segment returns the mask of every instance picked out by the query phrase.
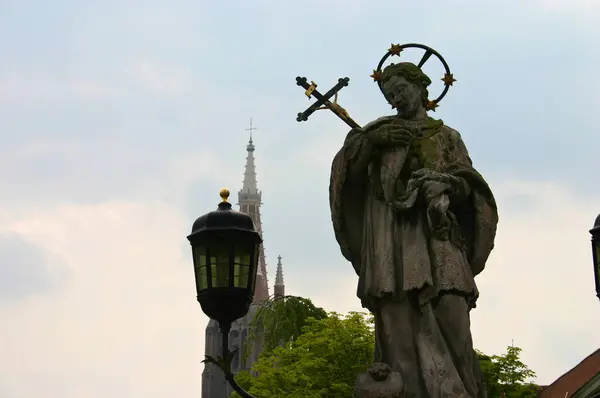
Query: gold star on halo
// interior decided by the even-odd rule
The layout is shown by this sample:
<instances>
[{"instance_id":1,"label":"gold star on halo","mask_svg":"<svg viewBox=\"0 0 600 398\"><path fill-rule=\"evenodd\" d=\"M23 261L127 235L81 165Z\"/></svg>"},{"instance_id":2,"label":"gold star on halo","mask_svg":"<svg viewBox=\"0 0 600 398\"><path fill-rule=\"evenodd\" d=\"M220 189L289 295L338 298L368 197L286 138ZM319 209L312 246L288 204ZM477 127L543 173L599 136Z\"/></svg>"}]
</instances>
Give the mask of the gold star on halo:
<instances>
[{"instance_id":1,"label":"gold star on halo","mask_svg":"<svg viewBox=\"0 0 600 398\"><path fill-rule=\"evenodd\" d=\"M434 101L428 101L428 103L426 105L426 110L430 110L434 112L435 112L435 110L439 105Z\"/></svg>"},{"instance_id":2,"label":"gold star on halo","mask_svg":"<svg viewBox=\"0 0 600 398\"><path fill-rule=\"evenodd\" d=\"M397 55L399 56L401 51L402 51L400 44L391 44L391 46L388 50L389 54L390 52L393 57L393 55Z\"/></svg>"},{"instance_id":3,"label":"gold star on halo","mask_svg":"<svg viewBox=\"0 0 600 398\"><path fill-rule=\"evenodd\" d=\"M442 79L441 79L447 87L448 86L453 86L453 83L457 81L453 76L453 74L450 74L446 73Z\"/></svg>"},{"instance_id":4,"label":"gold star on halo","mask_svg":"<svg viewBox=\"0 0 600 398\"><path fill-rule=\"evenodd\" d=\"M381 78L381 71L379 70L373 70L373 74L369 75L375 80L373 81L379 81Z\"/></svg>"}]
</instances>

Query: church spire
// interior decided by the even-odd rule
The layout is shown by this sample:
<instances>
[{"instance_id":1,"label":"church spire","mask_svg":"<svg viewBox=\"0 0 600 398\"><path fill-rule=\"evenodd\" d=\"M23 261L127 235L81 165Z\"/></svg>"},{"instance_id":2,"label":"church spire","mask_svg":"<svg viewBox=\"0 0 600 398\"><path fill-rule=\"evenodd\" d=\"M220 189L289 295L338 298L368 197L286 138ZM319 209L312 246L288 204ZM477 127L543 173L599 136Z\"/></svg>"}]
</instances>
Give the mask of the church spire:
<instances>
[{"instance_id":1,"label":"church spire","mask_svg":"<svg viewBox=\"0 0 600 398\"><path fill-rule=\"evenodd\" d=\"M253 127L253 121L251 117L250 119L250 127L247 129L244 130L249 131L249 145L252 145L253 141L252 140L252 131L257 129Z\"/></svg>"},{"instance_id":2,"label":"church spire","mask_svg":"<svg viewBox=\"0 0 600 398\"><path fill-rule=\"evenodd\" d=\"M260 210L262 196L262 192L258 190L254 154L255 148L252 137L252 131L257 129L252 126L252 119L250 119L250 127L245 130L250 132L250 138L246 148L247 152L246 163L242 188L238 193L238 203L240 212L248 214L252 219L255 225L257 231L262 238L262 226ZM259 256L256 285L254 303L259 303L265 300L269 297L269 293L264 246L261 245Z\"/></svg>"},{"instance_id":3,"label":"church spire","mask_svg":"<svg viewBox=\"0 0 600 398\"><path fill-rule=\"evenodd\" d=\"M244 177L242 189L243 192L249 194L258 194L256 172L254 155L255 147L253 143L252 136L252 132L257 129L253 127L252 118L250 120L250 127L245 131L249 131L250 135L249 141L246 147L247 153L246 163Z\"/></svg>"},{"instance_id":4,"label":"church spire","mask_svg":"<svg viewBox=\"0 0 600 398\"><path fill-rule=\"evenodd\" d=\"M285 287L283 278L282 263L281 261L283 256L279 255L278 258L276 273L275 283L274 288L274 293L275 297L281 297L285 296Z\"/></svg>"}]
</instances>

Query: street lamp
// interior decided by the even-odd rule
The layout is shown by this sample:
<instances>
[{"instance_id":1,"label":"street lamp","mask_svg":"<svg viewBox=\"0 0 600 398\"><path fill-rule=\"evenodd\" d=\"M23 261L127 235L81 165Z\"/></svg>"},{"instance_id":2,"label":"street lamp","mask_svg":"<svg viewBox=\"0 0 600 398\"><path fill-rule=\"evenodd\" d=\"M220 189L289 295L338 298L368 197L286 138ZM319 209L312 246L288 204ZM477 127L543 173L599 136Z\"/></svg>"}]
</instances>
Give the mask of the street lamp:
<instances>
[{"instance_id":1,"label":"street lamp","mask_svg":"<svg viewBox=\"0 0 600 398\"><path fill-rule=\"evenodd\" d=\"M590 233L592 236L592 249L593 257L594 271L596 294L600 300L600 215L598 215L595 221L594 226L590 231Z\"/></svg>"},{"instance_id":2,"label":"street lamp","mask_svg":"<svg viewBox=\"0 0 600 398\"><path fill-rule=\"evenodd\" d=\"M222 357L214 358L208 355L203 362L216 364L224 373L226 379L237 393L246 398L255 398L244 390L235 382L231 367L231 363L234 353L229 351L228 337L232 322L246 315L254 297L259 249L262 241L250 216L234 210L228 200L230 193L226 188L219 191L222 200L217 209L201 216L194 222L191 234L187 237L192 247L197 297L203 311L208 317L217 321L222 335Z\"/></svg>"}]
</instances>

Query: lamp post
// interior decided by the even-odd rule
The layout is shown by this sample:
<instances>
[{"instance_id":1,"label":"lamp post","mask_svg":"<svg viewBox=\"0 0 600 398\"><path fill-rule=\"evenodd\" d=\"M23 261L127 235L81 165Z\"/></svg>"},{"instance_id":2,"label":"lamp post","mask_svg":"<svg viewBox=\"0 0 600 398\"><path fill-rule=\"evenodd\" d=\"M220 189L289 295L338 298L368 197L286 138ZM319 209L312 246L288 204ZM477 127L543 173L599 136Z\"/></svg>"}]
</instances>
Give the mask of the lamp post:
<instances>
[{"instance_id":1,"label":"lamp post","mask_svg":"<svg viewBox=\"0 0 600 398\"><path fill-rule=\"evenodd\" d=\"M596 295L600 300L600 215L598 215L595 221L594 226L590 231L590 233L592 236L592 248L594 271L595 283Z\"/></svg>"},{"instance_id":2,"label":"lamp post","mask_svg":"<svg viewBox=\"0 0 600 398\"><path fill-rule=\"evenodd\" d=\"M234 352L229 351L228 337L232 322L247 314L254 296L259 250L262 240L255 228L250 216L234 210L228 200L230 193L226 188L219 191L222 200L217 209L201 216L194 222L191 234L187 237L192 248L197 298L203 311L208 317L217 321L222 335L222 356L215 358L207 355L203 362L212 363L219 367L234 390L244 398L256 398L238 386L231 370L231 363Z\"/></svg>"}]
</instances>

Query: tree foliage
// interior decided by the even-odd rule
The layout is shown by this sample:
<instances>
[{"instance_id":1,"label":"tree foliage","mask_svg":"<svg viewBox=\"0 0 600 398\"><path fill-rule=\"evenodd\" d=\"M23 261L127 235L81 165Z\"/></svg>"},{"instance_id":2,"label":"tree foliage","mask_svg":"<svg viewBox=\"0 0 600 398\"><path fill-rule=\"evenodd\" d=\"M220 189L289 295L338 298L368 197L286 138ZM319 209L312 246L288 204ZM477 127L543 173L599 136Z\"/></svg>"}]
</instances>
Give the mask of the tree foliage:
<instances>
[{"instance_id":1,"label":"tree foliage","mask_svg":"<svg viewBox=\"0 0 600 398\"><path fill-rule=\"evenodd\" d=\"M252 371L258 373L258 377L252 377L248 372L241 372L236 378L239 384L252 394L265 398L299 397L314 398L328 397L333 398L346 398L352 395L357 374L367 368L372 362L374 339L372 318L362 313L353 312L345 316L333 313L322 319L308 318L308 324L303 327L299 336L293 341L283 346L279 346L262 354L257 363L253 366Z\"/></svg>"},{"instance_id":2,"label":"tree foliage","mask_svg":"<svg viewBox=\"0 0 600 398\"><path fill-rule=\"evenodd\" d=\"M508 346L505 354L489 356L479 351L477 351L486 383L489 398L502 397L520 398L531 397L536 397L540 387L528 381L535 377L535 373L524 364L520 359L521 348L512 346Z\"/></svg>"},{"instance_id":3,"label":"tree foliage","mask_svg":"<svg viewBox=\"0 0 600 398\"><path fill-rule=\"evenodd\" d=\"M308 324L308 319L313 318L319 320L327 317L326 311L321 308L314 305L310 299L294 296L285 296L280 298L271 298L265 301L258 309L250 325L250 329L244 355L245 359L249 353L249 348L253 346L257 336L262 335L262 342L263 352L269 352L278 346L289 344L295 340L300 334L304 326Z\"/></svg>"},{"instance_id":4,"label":"tree foliage","mask_svg":"<svg viewBox=\"0 0 600 398\"><path fill-rule=\"evenodd\" d=\"M361 313L350 313L345 316L335 313L328 314L321 308L315 306L309 299L293 296L267 300L258 310L250 326L249 343L244 345L249 348L260 333L263 337L263 350L251 373L242 371L236 375L236 381L251 394L265 398L278 398L293 397L320 398L324 396L332 398L351 397L357 375L372 363L374 341L373 320L371 316ZM477 350L490 398L524 398L537 396L539 387L529 381L536 376L520 359L521 349L510 345L503 355L487 355ZM240 397L235 392L231 397Z\"/></svg>"}]
</instances>

